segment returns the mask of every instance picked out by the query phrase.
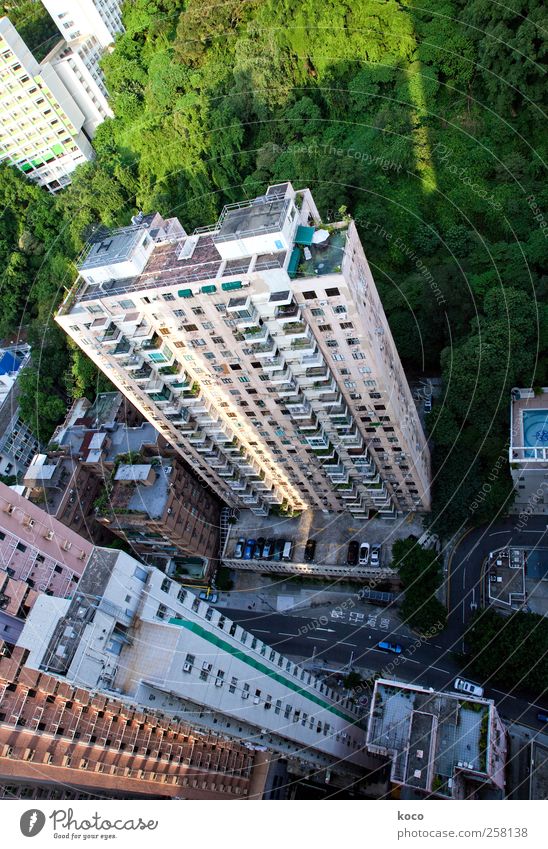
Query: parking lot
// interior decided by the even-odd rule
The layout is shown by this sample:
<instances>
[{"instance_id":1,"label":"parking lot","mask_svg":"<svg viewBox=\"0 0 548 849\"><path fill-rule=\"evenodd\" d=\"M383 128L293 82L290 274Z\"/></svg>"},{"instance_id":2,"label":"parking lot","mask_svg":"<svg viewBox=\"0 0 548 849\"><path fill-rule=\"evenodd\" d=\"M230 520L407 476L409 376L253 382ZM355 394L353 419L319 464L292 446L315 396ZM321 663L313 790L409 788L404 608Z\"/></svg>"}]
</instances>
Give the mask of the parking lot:
<instances>
[{"instance_id":1,"label":"parking lot","mask_svg":"<svg viewBox=\"0 0 548 849\"><path fill-rule=\"evenodd\" d=\"M366 540L371 546L382 545L380 566L386 566L390 563L392 546L395 540L414 534L420 536L422 532L422 525L420 517L408 516L390 523L379 519L364 521L358 520L347 513L336 514L310 510L304 511L299 517L292 519L274 516L258 517L251 512L242 510L237 524L230 526L230 532L225 554L226 559L233 559L239 539L290 540L293 544L291 560L297 563L306 562L305 549L307 541L312 538L316 543L313 562L334 565L346 564L349 541L356 540L359 544Z\"/></svg>"}]
</instances>

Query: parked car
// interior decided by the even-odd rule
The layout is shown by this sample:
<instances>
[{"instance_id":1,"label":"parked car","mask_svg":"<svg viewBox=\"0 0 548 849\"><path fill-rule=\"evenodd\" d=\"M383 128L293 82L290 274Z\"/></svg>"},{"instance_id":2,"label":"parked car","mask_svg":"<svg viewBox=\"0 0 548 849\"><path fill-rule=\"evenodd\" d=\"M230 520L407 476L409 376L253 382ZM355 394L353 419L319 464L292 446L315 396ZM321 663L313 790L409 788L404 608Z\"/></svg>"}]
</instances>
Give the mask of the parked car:
<instances>
[{"instance_id":1,"label":"parked car","mask_svg":"<svg viewBox=\"0 0 548 849\"><path fill-rule=\"evenodd\" d=\"M201 591L199 594L199 599L207 601L211 603L211 604L215 604L218 600L218 594L214 592L208 594L208 591Z\"/></svg>"},{"instance_id":2,"label":"parked car","mask_svg":"<svg viewBox=\"0 0 548 849\"><path fill-rule=\"evenodd\" d=\"M269 559L272 555L274 542L270 539L267 539L264 544L262 554L262 559Z\"/></svg>"},{"instance_id":3,"label":"parked car","mask_svg":"<svg viewBox=\"0 0 548 849\"><path fill-rule=\"evenodd\" d=\"M284 540L276 540L274 544L273 560L278 562L281 560L285 542Z\"/></svg>"},{"instance_id":4,"label":"parked car","mask_svg":"<svg viewBox=\"0 0 548 849\"><path fill-rule=\"evenodd\" d=\"M305 547L304 558L305 562L312 562L314 559L316 548L316 541L312 539L308 539Z\"/></svg>"},{"instance_id":5,"label":"parked car","mask_svg":"<svg viewBox=\"0 0 548 849\"><path fill-rule=\"evenodd\" d=\"M360 546L359 555L359 565L367 565L369 560L370 552L370 545L366 542L362 542Z\"/></svg>"},{"instance_id":6,"label":"parked car","mask_svg":"<svg viewBox=\"0 0 548 849\"><path fill-rule=\"evenodd\" d=\"M426 413L430 413L432 409L432 400L428 397L424 402L424 412Z\"/></svg>"},{"instance_id":7,"label":"parked car","mask_svg":"<svg viewBox=\"0 0 548 849\"><path fill-rule=\"evenodd\" d=\"M243 556L243 560L248 560L252 559L253 552L255 547L256 541L255 539L248 539L245 546Z\"/></svg>"},{"instance_id":8,"label":"parked car","mask_svg":"<svg viewBox=\"0 0 548 849\"><path fill-rule=\"evenodd\" d=\"M243 555L245 544L245 537L239 538L234 551L234 557L237 559L241 559Z\"/></svg>"},{"instance_id":9,"label":"parked car","mask_svg":"<svg viewBox=\"0 0 548 849\"><path fill-rule=\"evenodd\" d=\"M373 567L378 567L380 563L380 559L381 545L373 545L371 549L370 560L370 565Z\"/></svg>"},{"instance_id":10,"label":"parked car","mask_svg":"<svg viewBox=\"0 0 548 849\"><path fill-rule=\"evenodd\" d=\"M537 712L537 718L540 722L547 723L548 721L548 714L543 712L539 712L538 714Z\"/></svg>"},{"instance_id":11,"label":"parked car","mask_svg":"<svg viewBox=\"0 0 548 849\"><path fill-rule=\"evenodd\" d=\"M347 561L348 565L356 566L358 562L359 552L359 544L356 540L352 540L348 546Z\"/></svg>"},{"instance_id":12,"label":"parked car","mask_svg":"<svg viewBox=\"0 0 548 849\"><path fill-rule=\"evenodd\" d=\"M403 650L402 646L398 644L387 641L382 641L377 644L377 648L386 651L396 654L401 654Z\"/></svg>"},{"instance_id":13,"label":"parked car","mask_svg":"<svg viewBox=\"0 0 548 849\"><path fill-rule=\"evenodd\" d=\"M254 548L253 555L253 559L261 559L262 555L263 547L265 542L265 538L259 538L256 542Z\"/></svg>"},{"instance_id":14,"label":"parked car","mask_svg":"<svg viewBox=\"0 0 548 849\"><path fill-rule=\"evenodd\" d=\"M459 691L472 696L482 697L484 692L483 688L470 682L460 678L457 678L454 683L454 688Z\"/></svg>"},{"instance_id":15,"label":"parked car","mask_svg":"<svg viewBox=\"0 0 548 849\"><path fill-rule=\"evenodd\" d=\"M293 550L293 543L290 541L284 541L282 553L282 560L287 561L292 560Z\"/></svg>"}]
</instances>

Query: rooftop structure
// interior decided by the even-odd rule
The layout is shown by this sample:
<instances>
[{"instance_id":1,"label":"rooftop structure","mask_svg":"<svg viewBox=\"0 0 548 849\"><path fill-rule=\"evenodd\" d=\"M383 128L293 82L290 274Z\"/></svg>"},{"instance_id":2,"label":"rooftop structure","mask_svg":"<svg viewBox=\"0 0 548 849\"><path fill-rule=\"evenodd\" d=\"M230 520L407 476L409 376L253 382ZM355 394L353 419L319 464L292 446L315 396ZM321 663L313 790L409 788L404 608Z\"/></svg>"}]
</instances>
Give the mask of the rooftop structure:
<instances>
[{"instance_id":1,"label":"rooftop structure","mask_svg":"<svg viewBox=\"0 0 548 849\"><path fill-rule=\"evenodd\" d=\"M510 467L515 489L515 498L512 511L527 514L548 514L548 386L539 393L532 389L513 389L511 405L511 438L509 452Z\"/></svg>"},{"instance_id":2,"label":"rooftop structure","mask_svg":"<svg viewBox=\"0 0 548 849\"><path fill-rule=\"evenodd\" d=\"M447 798L469 798L474 796L475 790L487 783L503 791L505 782L506 733L492 700L466 697L458 693L438 692L418 686L378 678L375 684L367 735L367 747L369 751L390 758L392 765L391 782L419 793Z\"/></svg>"},{"instance_id":3,"label":"rooftop structure","mask_svg":"<svg viewBox=\"0 0 548 849\"><path fill-rule=\"evenodd\" d=\"M525 581L525 555L522 550L514 548L504 548L490 553L487 562L486 575L489 603L507 610L512 608L518 609L523 606L526 598Z\"/></svg>"},{"instance_id":4,"label":"rooftop structure","mask_svg":"<svg viewBox=\"0 0 548 849\"><path fill-rule=\"evenodd\" d=\"M231 506L246 507L263 516L273 509L285 514L311 508L350 513L363 520L373 513L391 519L397 512L429 510L429 451L416 410L356 228L350 220L324 228L309 190L295 191L289 182L269 188L265 196L226 207L216 224L188 236L177 221L148 216L113 234L97 237L80 264L80 276L58 312L57 321L192 467Z\"/></svg>"},{"instance_id":5,"label":"rooftop structure","mask_svg":"<svg viewBox=\"0 0 548 849\"><path fill-rule=\"evenodd\" d=\"M97 798L218 799L261 798L268 766L268 755L228 739L220 733L196 732L192 724L169 718L148 704L145 710L128 703L115 693L105 694L90 691L24 665L25 652L17 648L11 658L0 657L0 795L12 798L53 798L62 787L62 798Z\"/></svg>"},{"instance_id":6,"label":"rooftop structure","mask_svg":"<svg viewBox=\"0 0 548 849\"><path fill-rule=\"evenodd\" d=\"M69 91L55 65L49 60L39 65L8 19L4 16L0 21L0 160L14 165L31 179L54 193L70 182L70 174L80 164L93 158L94 153L84 129L86 117Z\"/></svg>"},{"instance_id":7,"label":"rooftop structure","mask_svg":"<svg viewBox=\"0 0 548 849\"><path fill-rule=\"evenodd\" d=\"M360 712L342 692L335 692L322 682L154 568L144 568L125 553L96 548L73 600L63 602L63 610L46 596L35 603L18 644L28 651L27 666L66 678L73 686L82 686L108 695L115 693L139 706L156 708L169 715L188 720L205 731L217 731L251 745L265 747L285 757L298 759L307 768L324 773L351 774L357 781L363 768L377 763L363 751L365 733L361 725Z\"/></svg>"}]
</instances>

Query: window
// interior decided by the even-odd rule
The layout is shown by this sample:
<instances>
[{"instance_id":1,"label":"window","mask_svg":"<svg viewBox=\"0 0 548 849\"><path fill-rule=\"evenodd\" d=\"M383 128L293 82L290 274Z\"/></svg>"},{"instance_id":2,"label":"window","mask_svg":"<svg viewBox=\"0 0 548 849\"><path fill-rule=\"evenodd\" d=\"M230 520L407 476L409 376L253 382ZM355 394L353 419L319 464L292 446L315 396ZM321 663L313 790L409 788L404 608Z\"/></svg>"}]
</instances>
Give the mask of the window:
<instances>
[{"instance_id":1,"label":"window","mask_svg":"<svg viewBox=\"0 0 548 849\"><path fill-rule=\"evenodd\" d=\"M229 693L235 693L238 682L238 681L237 677L231 677L231 682L229 686Z\"/></svg>"},{"instance_id":2,"label":"window","mask_svg":"<svg viewBox=\"0 0 548 849\"><path fill-rule=\"evenodd\" d=\"M352 355L353 359L357 360L361 360L365 359L365 354L360 351L356 351L352 353ZM364 373L361 368L359 372Z\"/></svg>"},{"instance_id":3,"label":"window","mask_svg":"<svg viewBox=\"0 0 548 849\"><path fill-rule=\"evenodd\" d=\"M346 340L347 344L350 346L359 344L359 339L355 337L348 337Z\"/></svg>"},{"instance_id":4,"label":"window","mask_svg":"<svg viewBox=\"0 0 548 849\"><path fill-rule=\"evenodd\" d=\"M248 683L244 683L241 698L244 699L248 699L249 697L250 686Z\"/></svg>"},{"instance_id":5,"label":"window","mask_svg":"<svg viewBox=\"0 0 548 849\"><path fill-rule=\"evenodd\" d=\"M315 291L309 290L302 293L304 299L308 300L317 298L317 295Z\"/></svg>"},{"instance_id":6,"label":"window","mask_svg":"<svg viewBox=\"0 0 548 849\"><path fill-rule=\"evenodd\" d=\"M27 550L27 546L20 542L16 544L16 549L21 552L25 552Z\"/></svg>"},{"instance_id":7,"label":"window","mask_svg":"<svg viewBox=\"0 0 548 849\"><path fill-rule=\"evenodd\" d=\"M329 332L332 330L332 326L329 324L322 324L317 326L320 332Z\"/></svg>"},{"instance_id":8,"label":"window","mask_svg":"<svg viewBox=\"0 0 548 849\"><path fill-rule=\"evenodd\" d=\"M215 306L216 310L221 313L227 312L226 311L226 304L224 303L216 303Z\"/></svg>"},{"instance_id":9,"label":"window","mask_svg":"<svg viewBox=\"0 0 548 849\"><path fill-rule=\"evenodd\" d=\"M209 672L211 671L212 665L205 662L204 661L202 665L202 669L200 672L200 680L207 681Z\"/></svg>"},{"instance_id":10,"label":"window","mask_svg":"<svg viewBox=\"0 0 548 849\"><path fill-rule=\"evenodd\" d=\"M196 307L192 308L192 313L193 311L194 315L199 316L204 315L204 311L203 308L198 306L199 307Z\"/></svg>"},{"instance_id":11,"label":"window","mask_svg":"<svg viewBox=\"0 0 548 849\"><path fill-rule=\"evenodd\" d=\"M187 591L186 590L181 588L178 592L177 597L180 602L183 603L187 595Z\"/></svg>"},{"instance_id":12,"label":"window","mask_svg":"<svg viewBox=\"0 0 548 849\"><path fill-rule=\"evenodd\" d=\"M353 329L353 323L348 321L344 322L341 322L340 324L340 328L343 329Z\"/></svg>"},{"instance_id":13,"label":"window","mask_svg":"<svg viewBox=\"0 0 548 849\"><path fill-rule=\"evenodd\" d=\"M162 580L161 587L161 591L167 593L169 593L172 583L169 579L165 578Z\"/></svg>"},{"instance_id":14,"label":"window","mask_svg":"<svg viewBox=\"0 0 548 849\"><path fill-rule=\"evenodd\" d=\"M338 353L333 353L332 355L332 359L335 361L344 361L344 357L342 354Z\"/></svg>"},{"instance_id":15,"label":"window","mask_svg":"<svg viewBox=\"0 0 548 849\"><path fill-rule=\"evenodd\" d=\"M175 296L171 293L169 292L165 292L167 293L163 293L162 296L165 301L173 301L175 300Z\"/></svg>"},{"instance_id":16,"label":"window","mask_svg":"<svg viewBox=\"0 0 548 849\"><path fill-rule=\"evenodd\" d=\"M334 307L333 308L333 312L336 314L343 314L347 312L347 307L343 305L338 305Z\"/></svg>"},{"instance_id":17,"label":"window","mask_svg":"<svg viewBox=\"0 0 548 849\"><path fill-rule=\"evenodd\" d=\"M183 325L183 327L186 332L193 332L198 330L198 326L195 324L187 324Z\"/></svg>"},{"instance_id":18,"label":"window","mask_svg":"<svg viewBox=\"0 0 548 849\"><path fill-rule=\"evenodd\" d=\"M311 314L316 317L319 317L324 316L324 310L320 308L311 308Z\"/></svg>"},{"instance_id":19,"label":"window","mask_svg":"<svg viewBox=\"0 0 548 849\"><path fill-rule=\"evenodd\" d=\"M175 309L173 312L176 317L183 318L183 320L186 316L184 310L179 309Z\"/></svg>"},{"instance_id":20,"label":"window","mask_svg":"<svg viewBox=\"0 0 548 849\"><path fill-rule=\"evenodd\" d=\"M186 655L185 662L183 668L183 672L190 673L195 663L195 655L188 653Z\"/></svg>"},{"instance_id":21,"label":"window","mask_svg":"<svg viewBox=\"0 0 548 849\"><path fill-rule=\"evenodd\" d=\"M200 606L200 602L199 598L195 597L192 602L192 609L193 613L198 611Z\"/></svg>"},{"instance_id":22,"label":"window","mask_svg":"<svg viewBox=\"0 0 548 849\"><path fill-rule=\"evenodd\" d=\"M161 619L165 619L167 613L167 609L165 605L161 604L158 607L156 614L157 618Z\"/></svg>"},{"instance_id":23,"label":"window","mask_svg":"<svg viewBox=\"0 0 548 849\"><path fill-rule=\"evenodd\" d=\"M337 287L333 287L325 290L326 296L331 297L338 296L340 293L338 288Z\"/></svg>"},{"instance_id":24,"label":"window","mask_svg":"<svg viewBox=\"0 0 548 849\"><path fill-rule=\"evenodd\" d=\"M136 567L134 571L133 576L137 578L144 583L147 581L148 573L146 570L140 567Z\"/></svg>"},{"instance_id":25,"label":"window","mask_svg":"<svg viewBox=\"0 0 548 849\"><path fill-rule=\"evenodd\" d=\"M249 382L249 378L246 376L240 376L239 378L238 376L238 381L242 383L247 383Z\"/></svg>"}]
</instances>

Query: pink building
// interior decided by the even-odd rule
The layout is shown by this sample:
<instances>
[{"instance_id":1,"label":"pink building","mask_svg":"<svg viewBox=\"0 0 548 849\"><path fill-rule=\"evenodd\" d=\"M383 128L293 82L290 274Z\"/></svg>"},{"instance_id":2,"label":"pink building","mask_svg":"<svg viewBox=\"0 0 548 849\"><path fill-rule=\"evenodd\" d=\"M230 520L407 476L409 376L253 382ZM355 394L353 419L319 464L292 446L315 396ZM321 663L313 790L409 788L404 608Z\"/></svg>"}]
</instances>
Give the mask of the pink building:
<instances>
[{"instance_id":1,"label":"pink building","mask_svg":"<svg viewBox=\"0 0 548 849\"><path fill-rule=\"evenodd\" d=\"M69 596L83 572L94 546L82 537L4 484L0 482L0 580L6 576L17 581L24 581L32 589L61 597Z\"/></svg>"}]
</instances>

